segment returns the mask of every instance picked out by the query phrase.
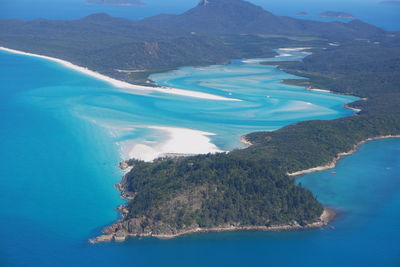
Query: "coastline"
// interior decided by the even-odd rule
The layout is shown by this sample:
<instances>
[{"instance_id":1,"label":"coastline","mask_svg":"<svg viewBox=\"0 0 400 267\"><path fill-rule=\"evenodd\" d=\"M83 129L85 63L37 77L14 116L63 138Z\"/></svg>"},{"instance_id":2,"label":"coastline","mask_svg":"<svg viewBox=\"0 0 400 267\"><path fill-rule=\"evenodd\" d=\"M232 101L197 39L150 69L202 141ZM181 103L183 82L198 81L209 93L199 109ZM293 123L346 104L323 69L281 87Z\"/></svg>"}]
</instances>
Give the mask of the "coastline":
<instances>
[{"instance_id":1,"label":"coastline","mask_svg":"<svg viewBox=\"0 0 400 267\"><path fill-rule=\"evenodd\" d=\"M291 177L307 174L314 172L327 170L330 169L335 168L338 161L344 157L353 154L358 151L358 148L362 145L370 141L371 141L390 138L400 138L400 135L384 135L386 136L381 136L373 137L365 139L354 145L353 149L347 152L338 153L337 155L331 162L324 165L319 166L291 173L288 172L287 175Z\"/></svg>"},{"instance_id":2,"label":"coastline","mask_svg":"<svg viewBox=\"0 0 400 267\"><path fill-rule=\"evenodd\" d=\"M361 109L352 107L348 104L346 104L343 106L347 109L348 109L352 110L356 112L355 114L356 114L361 111L363 110Z\"/></svg>"},{"instance_id":3,"label":"coastline","mask_svg":"<svg viewBox=\"0 0 400 267\"><path fill-rule=\"evenodd\" d=\"M242 101L242 100L215 95L206 93L186 90L174 88L162 87L156 87L135 85L130 83L118 80L107 76L94 71L87 68L76 65L68 61L52 57L31 53L13 49L8 48L0 46L0 50L16 54L29 56L49 60L55 62L64 66L65 67L81 73L106 82L110 84L115 87L123 89L145 91L154 91L163 93L183 96L204 99L210 100L225 101Z\"/></svg>"},{"instance_id":4,"label":"coastline","mask_svg":"<svg viewBox=\"0 0 400 267\"><path fill-rule=\"evenodd\" d=\"M321 228L328 225L332 221L336 215L336 212L333 210L325 207L324 210L317 221L312 223L307 224L302 226L296 222L289 224L284 225L266 226L225 226L206 228L193 228L185 230L172 234L154 234L150 233L140 234L135 234L129 233L125 231L121 231L110 233L108 232L113 230L115 226L117 226L120 221L106 228L102 231L106 234L88 240L93 244L97 243L114 241L118 242L122 242L131 237L154 237L160 239L171 239L189 234L204 233L229 232L251 231L276 232L285 231L304 230L308 229ZM117 208L124 214L125 207L121 206Z\"/></svg>"},{"instance_id":5,"label":"coastline","mask_svg":"<svg viewBox=\"0 0 400 267\"><path fill-rule=\"evenodd\" d=\"M310 86L310 88L309 86L306 90L310 91L321 92L336 94L339 94L331 91L332 90L324 89L314 88Z\"/></svg>"}]
</instances>

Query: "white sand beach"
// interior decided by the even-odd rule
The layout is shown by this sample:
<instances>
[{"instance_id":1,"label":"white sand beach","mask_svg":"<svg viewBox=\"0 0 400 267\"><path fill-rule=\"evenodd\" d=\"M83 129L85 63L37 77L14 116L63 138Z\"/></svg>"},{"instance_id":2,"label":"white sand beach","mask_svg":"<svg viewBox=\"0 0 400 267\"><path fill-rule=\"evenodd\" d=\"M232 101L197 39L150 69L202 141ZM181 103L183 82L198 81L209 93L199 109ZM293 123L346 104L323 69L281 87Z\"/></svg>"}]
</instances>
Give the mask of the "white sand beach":
<instances>
[{"instance_id":1,"label":"white sand beach","mask_svg":"<svg viewBox=\"0 0 400 267\"><path fill-rule=\"evenodd\" d=\"M320 92L332 93L332 91L325 89L313 88L309 88L306 90Z\"/></svg>"},{"instance_id":2,"label":"white sand beach","mask_svg":"<svg viewBox=\"0 0 400 267\"><path fill-rule=\"evenodd\" d=\"M160 126L146 126L146 128L165 132L167 138L163 141L154 145L146 144L136 144L130 149L128 157L147 161L151 161L157 158L174 155L191 155L224 152L213 144L208 136L215 134L206 132L191 129Z\"/></svg>"},{"instance_id":3,"label":"white sand beach","mask_svg":"<svg viewBox=\"0 0 400 267\"><path fill-rule=\"evenodd\" d=\"M107 82L115 87L124 89L129 90L155 91L167 94L171 94L204 99L212 100L225 101L242 101L239 99L234 99L206 93L173 88L157 87L143 86L131 84L127 82L122 81L112 78L91 70L87 68L75 65L70 62L56 58L52 57L35 54L12 49L4 47L0 47L0 50L6 51L12 53L35 57L44 59L56 62L66 67L90 76L103 81Z\"/></svg>"},{"instance_id":4,"label":"white sand beach","mask_svg":"<svg viewBox=\"0 0 400 267\"><path fill-rule=\"evenodd\" d=\"M286 53L282 53L276 56L277 57L289 57L294 55L287 53Z\"/></svg>"}]
</instances>

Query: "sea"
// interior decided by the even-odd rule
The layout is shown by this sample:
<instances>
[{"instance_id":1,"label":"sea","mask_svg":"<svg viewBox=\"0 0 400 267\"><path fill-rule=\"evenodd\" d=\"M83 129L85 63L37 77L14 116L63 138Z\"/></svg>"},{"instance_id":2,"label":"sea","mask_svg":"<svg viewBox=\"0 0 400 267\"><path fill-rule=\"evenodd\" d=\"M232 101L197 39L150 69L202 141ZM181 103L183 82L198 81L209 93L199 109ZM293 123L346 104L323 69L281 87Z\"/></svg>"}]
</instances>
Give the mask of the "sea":
<instances>
[{"instance_id":1,"label":"sea","mask_svg":"<svg viewBox=\"0 0 400 267\"><path fill-rule=\"evenodd\" d=\"M195 234L168 240L149 238L132 238L122 243L89 244L88 239L100 234L102 228L116 221L119 217L116 207L124 203L114 185L120 181L123 174L117 164L129 156L130 148L138 144L156 149L168 139L164 131L148 126L157 126L196 130L214 134L205 136L222 151L240 147L239 137L246 133L261 130L273 130L300 121L316 119L333 119L353 115L354 111L346 109L342 105L355 101L357 97L307 90L303 87L284 85L280 80L294 77L272 66L260 65L263 60L301 60L306 54L301 51L278 50L281 56L271 59L232 60L231 64L202 67L184 67L172 72L154 74L151 78L161 85L236 99L242 101L223 101L174 95L157 91L125 90L44 59L0 51L0 177L0 227L3 231L0 240L0 266L321 266L400 266L400 249L396 242L400 237L400 138L373 141L361 146L358 152L341 160L334 169L308 174L298 178L296 182L311 190L321 203L336 210L338 214L330 226L319 229L285 232L242 232ZM8 15L19 18L47 17L72 18L99 9L122 14L127 11L120 7L85 6L87 10L81 11L82 2L75 1L76 7L69 9L74 1L51 1L65 6L66 14L50 12L52 4L48 1L0 1L6 8ZM14 9L18 2L23 9ZM24 13L31 6L31 14ZM47 3L50 9L42 8ZM2 8L1 16L6 17Z\"/></svg>"}]
</instances>

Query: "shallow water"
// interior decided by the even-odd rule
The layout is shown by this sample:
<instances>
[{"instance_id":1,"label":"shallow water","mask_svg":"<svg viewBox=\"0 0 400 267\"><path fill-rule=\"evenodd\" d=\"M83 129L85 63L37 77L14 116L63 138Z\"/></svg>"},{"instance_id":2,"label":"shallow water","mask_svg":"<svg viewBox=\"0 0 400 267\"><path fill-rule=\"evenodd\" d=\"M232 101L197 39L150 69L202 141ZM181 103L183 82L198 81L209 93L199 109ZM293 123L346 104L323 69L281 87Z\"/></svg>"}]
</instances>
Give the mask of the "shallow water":
<instances>
[{"instance_id":1,"label":"shallow water","mask_svg":"<svg viewBox=\"0 0 400 267\"><path fill-rule=\"evenodd\" d=\"M189 128L217 133L210 139L222 149L229 149L238 145L238 138L241 134L262 129L275 129L293 122L308 119L330 119L350 115L354 112L343 108L343 104L354 101L354 97L333 95L328 93L306 91L302 88L280 84L280 79L292 77L271 66L261 66L256 62L235 61L229 66L212 66L205 68L183 68L177 71L153 76L159 83L240 99L244 101L218 101L176 96L160 93L127 92L45 60L0 52L0 116L2 124L0 131L0 225L3 232L0 241L0 266L202 266L265 266L269 265L292 266L300 260L309 266L330 258L327 265L372 266L382 263L386 266L397 266L399 252L394 242L400 236L397 224L400 205L399 170L400 140L377 141L363 146L360 152L343 160L336 169L337 176L324 172L308 175L298 180L313 191L322 202L339 210L340 214L332 229L279 233L226 233L193 235L172 240L132 239L122 244L114 243L91 245L86 240L100 233L101 228L117 219L116 206L122 203L113 184L119 182L121 174L117 167L125 148L138 143L153 145L164 141L165 133L144 127L150 125L157 125ZM296 52L293 57L302 57L301 52Z\"/></svg>"}]
</instances>

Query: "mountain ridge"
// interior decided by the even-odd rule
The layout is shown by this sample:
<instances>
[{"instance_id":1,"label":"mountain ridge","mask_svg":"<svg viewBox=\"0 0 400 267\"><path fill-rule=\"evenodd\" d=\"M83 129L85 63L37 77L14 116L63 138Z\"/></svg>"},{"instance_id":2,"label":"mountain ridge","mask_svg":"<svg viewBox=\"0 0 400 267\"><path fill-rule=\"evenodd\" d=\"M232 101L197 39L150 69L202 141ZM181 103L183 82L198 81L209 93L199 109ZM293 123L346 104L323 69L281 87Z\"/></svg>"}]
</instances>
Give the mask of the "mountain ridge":
<instances>
[{"instance_id":1,"label":"mountain ridge","mask_svg":"<svg viewBox=\"0 0 400 267\"><path fill-rule=\"evenodd\" d=\"M317 35L326 38L331 38L336 34L336 38L347 39L355 37L353 36L363 37L383 34L384 30L378 30L372 25L365 23L364 32L358 32L351 28L348 23L338 22L324 22L308 20L304 20L283 16L278 16L258 6L246 1L238 0L202 0L197 6L181 14L175 15L160 15L147 18L137 22L140 24L167 29L174 29L183 32L197 32L211 34L276 34L313 35Z\"/></svg>"}]
</instances>

